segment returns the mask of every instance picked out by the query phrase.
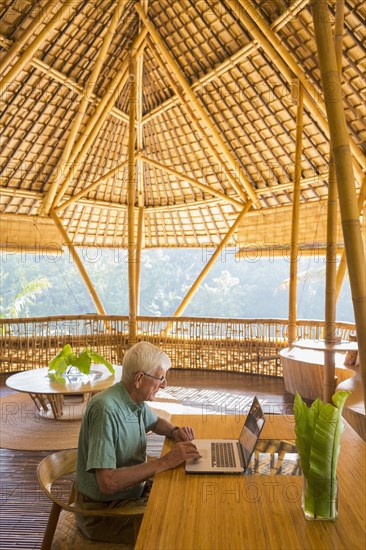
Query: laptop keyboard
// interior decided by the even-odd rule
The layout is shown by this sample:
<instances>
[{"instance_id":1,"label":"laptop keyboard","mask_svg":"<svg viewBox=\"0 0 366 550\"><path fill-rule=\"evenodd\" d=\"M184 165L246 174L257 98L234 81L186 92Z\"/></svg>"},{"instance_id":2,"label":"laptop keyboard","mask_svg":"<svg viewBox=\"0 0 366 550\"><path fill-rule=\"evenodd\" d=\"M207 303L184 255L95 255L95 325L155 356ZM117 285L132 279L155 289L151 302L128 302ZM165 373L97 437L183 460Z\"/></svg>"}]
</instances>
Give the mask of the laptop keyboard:
<instances>
[{"instance_id":1,"label":"laptop keyboard","mask_svg":"<svg viewBox=\"0 0 366 550\"><path fill-rule=\"evenodd\" d=\"M236 467L236 460L235 460L233 444L232 442L222 442L218 443L212 442L211 447L212 467Z\"/></svg>"}]
</instances>

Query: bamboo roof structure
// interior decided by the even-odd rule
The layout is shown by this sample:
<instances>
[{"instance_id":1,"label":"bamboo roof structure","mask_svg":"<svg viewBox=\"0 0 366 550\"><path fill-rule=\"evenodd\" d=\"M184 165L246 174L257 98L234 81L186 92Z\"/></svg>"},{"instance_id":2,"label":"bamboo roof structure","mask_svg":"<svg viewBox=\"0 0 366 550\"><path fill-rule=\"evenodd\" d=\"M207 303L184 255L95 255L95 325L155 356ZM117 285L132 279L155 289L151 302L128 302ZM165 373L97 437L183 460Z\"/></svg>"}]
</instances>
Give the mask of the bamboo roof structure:
<instances>
[{"instance_id":1,"label":"bamboo roof structure","mask_svg":"<svg viewBox=\"0 0 366 550\"><path fill-rule=\"evenodd\" d=\"M75 247L125 248L128 252L129 344L136 342L137 330L141 249L157 247L212 247L215 251L173 315L179 318L224 247L235 247L238 255L287 253L290 259L289 343L294 342L296 325L296 264L298 253L326 252L326 343L332 346L335 336L335 305L347 265L349 273L358 340L364 400L366 396L366 272L365 251L366 219L364 213L366 178L365 78L366 8L361 2L350 0L275 0L31 0L5 0L0 7L0 175L0 251L57 253L67 245L100 315L106 313ZM327 400L335 384L333 357L327 364ZM342 256L336 273L333 257L341 250Z\"/></svg>"},{"instance_id":2,"label":"bamboo roof structure","mask_svg":"<svg viewBox=\"0 0 366 550\"><path fill-rule=\"evenodd\" d=\"M227 244L240 247L253 242L266 247L266 231L280 243L288 242L295 170L297 96L301 85L304 91L304 106L300 177L300 212L304 213L301 231L305 246L325 241L324 211L328 190L329 133L310 5L306 0L268 2L264 0L157 0L131 1L102 0L62 2L42 0L4 1L0 9L1 103L1 248L15 249L21 245L31 251L37 241L55 248L66 242L54 222L56 215L73 246L128 247L128 194L137 213L132 223L140 226L142 247L181 247L218 246L245 207L248 211ZM360 193L365 166L365 8L361 2L345 1L343 46L343 96L354 171L356 193ZM131 79L135 82L134 137L130 136ZM132 177L129 170L131 146L134 156L135 171ZM329 6L332 25L336 14L333 2ZM131 76L131 56L136 60L135 74ZM128 190L133 176L133 194ZM343 247L341 231L337 243Z\"/></svg>"}]
</instances>

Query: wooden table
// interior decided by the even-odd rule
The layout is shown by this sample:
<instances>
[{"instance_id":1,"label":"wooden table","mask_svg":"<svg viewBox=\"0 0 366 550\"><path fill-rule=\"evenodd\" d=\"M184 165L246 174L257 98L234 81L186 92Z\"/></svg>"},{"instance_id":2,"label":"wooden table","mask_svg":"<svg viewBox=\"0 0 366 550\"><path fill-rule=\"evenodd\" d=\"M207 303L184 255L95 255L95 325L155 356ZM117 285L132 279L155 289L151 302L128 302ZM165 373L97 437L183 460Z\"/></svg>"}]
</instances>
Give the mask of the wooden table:
<instances>
[{"instance_id":1,"label":"wooden table","mask_svg":"<svg viewBox=\"0 0 366 550\"><path fill-rule=\"evenodd\" d=\"M121 379L122 371L122 367L118 365L114 365L115 373L111 374L109 370L103 365L92 365L91 376L83 375L82 377L78 377L71 375L65 377L65 382L52 381L48 375L48 368L29 370L12 375L6 380L6 385L16 391L28 393L35 403L41 416L58 420L79 420L81 417L86 404L92 394L105 389L117 382Z\"/></svg>"},{"instance_id":2,"label":"wooden table","mask_svg":"<svg viewBox=\"0 0 366 550\"><path fill-rule=\"evenodd\" d=\"M336 521L309 521L305 519L301 506L302 476L218 475L186 475L183 466L156 476L135 548L135 550L208 550L312 549L364 550L366 541L365 520L365 455L366 445L348 425L342 437L341 450L338 467L339 493L339 515ZM172 422L178 425L191 425L195 430L197 437L238 437L243 420L236 415L228 416L214 415L200 416L186 415L173 417ZM294 418L271 415L267 419L261 438L294 439ZM163 452L171 448L172 443L167 440Z\"/></svg>"},{"instance_id":3,"label":"wooden table","mask_svg":"<svg viewBox=\"0 0 366 550\"><path fill-rule=\"evenodd\" d=\"M292 342L292 347L317 351L343 352L352 351L358 351L358 343L354 342L342 341L331 344L327 343L323 340L301 339Z\"/></svg>"}]
</instances>

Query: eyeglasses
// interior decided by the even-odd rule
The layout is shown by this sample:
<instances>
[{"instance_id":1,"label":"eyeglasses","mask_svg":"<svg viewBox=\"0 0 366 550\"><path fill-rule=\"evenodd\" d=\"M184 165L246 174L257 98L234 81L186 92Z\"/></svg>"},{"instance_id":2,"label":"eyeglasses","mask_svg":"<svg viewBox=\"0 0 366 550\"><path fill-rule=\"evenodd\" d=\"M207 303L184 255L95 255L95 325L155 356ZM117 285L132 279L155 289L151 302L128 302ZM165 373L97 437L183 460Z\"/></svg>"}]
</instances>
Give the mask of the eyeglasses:
<instances>
[{"instance_id":1,"label":"eyeglasses","mask_svg":"<svg viewBox=\"0 0 366 550\"><path fill-rule=\"evenodd\" d=\"M144 376L147 376L154 379L159 381L160 383L161 384L165 382L166 382L166 377L163 375L159 377L154 376L144 372L140 371Z\"/></svg>"}]
</instances>

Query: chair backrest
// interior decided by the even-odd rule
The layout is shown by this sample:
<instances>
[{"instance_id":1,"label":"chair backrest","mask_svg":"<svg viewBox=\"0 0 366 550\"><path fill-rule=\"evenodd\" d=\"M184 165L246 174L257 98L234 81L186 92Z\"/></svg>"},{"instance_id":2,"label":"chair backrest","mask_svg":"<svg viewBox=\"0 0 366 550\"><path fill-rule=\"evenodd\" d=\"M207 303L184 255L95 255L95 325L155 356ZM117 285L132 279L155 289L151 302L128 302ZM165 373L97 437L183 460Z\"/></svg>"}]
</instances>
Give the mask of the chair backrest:
<instances>
[{"instance_id":1,"label":"chair backrest","mask_svg":"<svg viewBox=\"0 0 366 550\"><path fill-rule=\"evenodd\" d=\"M54 453L43 459L38 466L37 471L37 475L40 486L50 499L57 503L64 508L64 502L60 501L52 492L52 484L59 479L68 474L74 473L76 469L77 453L77 449L72 449Z\"/></svg>"},{"instance_id":2,"label":"chair backrest","mask_svg":"<svg viewBox=\"0 0 366 550\"><path fill-rule=\"evenodd\" d=\"M52 501L65 510L75 513L79 513L87 515L97 515L112 516L131 515L142 516L146 508L141 503L127 502L123 508L116 508L96 510L86 510L71 503L67 503L59 498L60 491L52 492L52 484L64 476L70 474L75 473L77 458L77 449L67 450L54 453L44 458L39 464L37 470L37 475L40 486L43 491Z\"/></svg>"}]
</instances>

